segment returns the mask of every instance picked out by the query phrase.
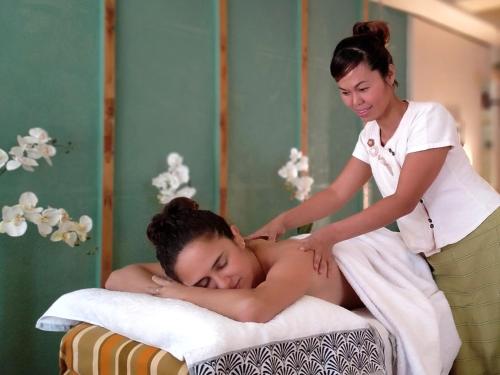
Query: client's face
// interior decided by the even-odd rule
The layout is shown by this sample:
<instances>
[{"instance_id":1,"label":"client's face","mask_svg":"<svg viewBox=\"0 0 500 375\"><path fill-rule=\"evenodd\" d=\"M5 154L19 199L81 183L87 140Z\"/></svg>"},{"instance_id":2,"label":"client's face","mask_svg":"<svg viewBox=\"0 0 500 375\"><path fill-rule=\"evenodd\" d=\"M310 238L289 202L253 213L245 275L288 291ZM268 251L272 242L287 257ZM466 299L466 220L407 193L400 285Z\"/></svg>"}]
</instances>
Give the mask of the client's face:
<instances>
[{"instance_id":1,"label":"client's face","mask_svg":"<svg viewBox=\"0 0 500 375\"><path fill-rule=\"evenodd\" d=\"M179 253L175 267L176 273L182 283L189 286L224 289L250 288L254 287L255 273L255 265L256 259L252 252L246 249L244 242L239 234L233 240L223 237L203 238L197 239L191 242Z\"/></svg>"}]
</instances>

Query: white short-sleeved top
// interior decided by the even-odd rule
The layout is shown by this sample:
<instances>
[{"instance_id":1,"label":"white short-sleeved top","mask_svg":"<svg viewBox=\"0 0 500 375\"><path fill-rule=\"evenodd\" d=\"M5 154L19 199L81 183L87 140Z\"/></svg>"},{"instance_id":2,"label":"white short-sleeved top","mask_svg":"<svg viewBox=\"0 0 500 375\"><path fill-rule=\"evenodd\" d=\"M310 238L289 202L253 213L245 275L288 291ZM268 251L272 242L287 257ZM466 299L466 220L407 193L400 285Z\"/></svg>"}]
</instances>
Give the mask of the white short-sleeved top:
<instances>
[{"instance_id":1,"label":"white short-sleeved top","mask_svg":"<svg viewBox=\"0 0 500 375\"><path fill-rule=\"evenodd\" d=\"M393 136L382 146L380 140L380 130L376 121L367 122L360 134L352 156L370 165L374 179L383 197L391 195L396 191L401 168L407 154L434 148L451 146L443 166L435 180L425 193L417 207L409 214L397 220L401 234L407 246L416 253L422 252L429 256L440 251L443 246L457 242L478 227L500 204L500 195L483 179L474 171L460 143L455 122L450 113L441 104L429 102L410 102Z\"/></svg>"}]
</instances>

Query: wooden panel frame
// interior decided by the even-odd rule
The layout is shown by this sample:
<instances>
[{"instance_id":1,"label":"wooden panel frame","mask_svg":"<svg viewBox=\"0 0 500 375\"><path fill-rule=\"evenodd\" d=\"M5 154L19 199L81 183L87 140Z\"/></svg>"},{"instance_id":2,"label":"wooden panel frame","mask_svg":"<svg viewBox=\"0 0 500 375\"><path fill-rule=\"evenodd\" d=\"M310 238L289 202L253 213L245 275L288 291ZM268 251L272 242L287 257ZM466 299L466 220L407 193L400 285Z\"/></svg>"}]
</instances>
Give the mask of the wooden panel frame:
<instances>
[{"instance_id":1,"label":"wooden panel frame","mask_svg":"<svg viewBox=\"0 0 500 375\"><path fill-rule=\"evenodd\" d=\"M228 189L228 129L229 125L228 112L228 48L228 26L227 13L228 7L227 0L219 0L219 85L220 89L219 96L219 140L220 148L219 153L220 157L219 164L219 212L221 216L225 217L227 213Z\"/></svg>"},{"instance_id":2,"label":"wooden panel frame","mask_svg":"<svg viewBox=\"0 0 500 375\"><path fill-rule=\"evenodd\" d=\"M100 283L103 287L112 269L113 241L113 205L114 183L114 161L115 129L115 35L115 23L116 7L115 0L106 0L105 4L104 47L104 117L103 121L104 129L104 140L103 149L104 155L102 169L102 213L101 217L102 221L102 231L100 273Z\"/></svg>"},{"instance_id":3,"label":"wooden panel frame","mask_svg":"<svg viewBox=\"0 0 500 375\"><path fill-rule=\"evenodd\" d=\"M301 95L301 109L300 136L301 150L306 156L308 153L308 77L308 4L308 0L301 0Z\"/></svg>"}]
</instances>

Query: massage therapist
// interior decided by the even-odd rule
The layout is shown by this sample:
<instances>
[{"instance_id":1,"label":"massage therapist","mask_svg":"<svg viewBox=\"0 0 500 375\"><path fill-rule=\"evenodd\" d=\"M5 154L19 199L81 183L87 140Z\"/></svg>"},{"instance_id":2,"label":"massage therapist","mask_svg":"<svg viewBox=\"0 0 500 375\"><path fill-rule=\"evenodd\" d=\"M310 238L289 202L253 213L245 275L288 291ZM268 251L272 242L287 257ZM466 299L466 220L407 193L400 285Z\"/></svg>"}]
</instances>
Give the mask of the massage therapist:
<instances>
[{"instance_id":1,"label":"massage therapist","mask_svg":"<svg viewBox=\"0 0 500 375\"><path fill-rule=\"evenodd\" d=\"M319 273L327 272L331 259L331 248L336 243L387 225L397 220L401 236L411 251L424 254L430 264L436 282L449 301L462 342L462 347L454 365L454 374L495 374L500 372L500 195L474 171L459 141L455 121L447 110L440 104L431 102L414 102L398 98L395 92L397 81L392 57L386 47L389 39L389 29L386 23L378 21L356 23L353 28L353 35L342 40L335 48L329 69L337 84L343 103L365 122L351 157L340 174L329 186L298 206L280 214L247 238L265 236L275 240L286 231L335 213L373 176L383 198L361 212L318 229L303 241L303 248L315 250L314 265Z\"/></svg>"}]
</instances>

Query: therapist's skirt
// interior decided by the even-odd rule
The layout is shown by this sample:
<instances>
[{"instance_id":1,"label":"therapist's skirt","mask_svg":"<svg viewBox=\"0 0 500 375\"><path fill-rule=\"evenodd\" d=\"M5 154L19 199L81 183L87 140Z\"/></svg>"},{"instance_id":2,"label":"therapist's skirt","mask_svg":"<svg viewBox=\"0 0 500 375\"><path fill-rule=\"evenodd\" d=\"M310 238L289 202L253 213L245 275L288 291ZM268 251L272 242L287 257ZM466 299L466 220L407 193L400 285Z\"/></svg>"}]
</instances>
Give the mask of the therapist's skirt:
<instances>
[{"instance_id":1,"label":"therapist's skirt","mask_svg":"<svg viewBox=\"0 0 500 375\"><path fill-rule=\"evenodd\" d=\"M453 367L453 374L473 375L480 374L500 374L500 207L492 214L475 230L462 240L454 244L444 247L441 252L428 258L429 262L433 269L433 275L438 286L445 294L450 304L458 331L462 341L462 345Z\"/></svg>"}]
</instances>

